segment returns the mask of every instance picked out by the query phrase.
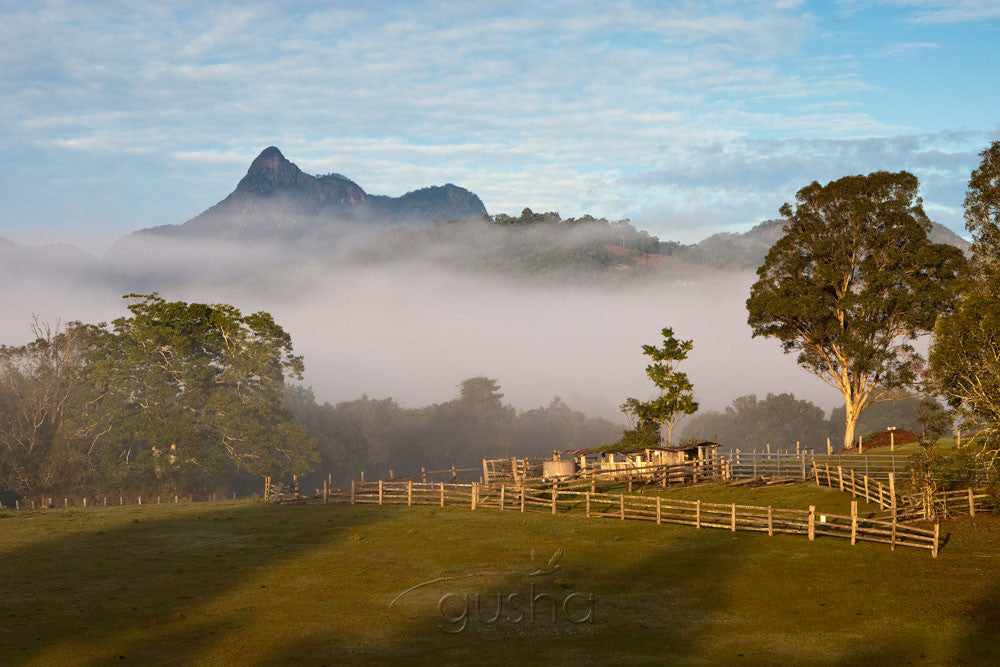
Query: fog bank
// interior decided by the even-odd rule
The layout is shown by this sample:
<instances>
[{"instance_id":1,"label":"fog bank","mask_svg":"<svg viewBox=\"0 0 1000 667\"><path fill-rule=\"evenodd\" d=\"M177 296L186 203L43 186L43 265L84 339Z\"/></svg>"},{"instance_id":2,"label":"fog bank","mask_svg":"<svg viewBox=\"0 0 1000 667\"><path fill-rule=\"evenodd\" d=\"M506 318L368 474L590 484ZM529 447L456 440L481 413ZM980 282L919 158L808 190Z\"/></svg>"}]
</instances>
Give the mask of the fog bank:
<instances>
[{"instance_id":1,"label":"fog bank","mask_svg":"<svg viewBox=\"0 0 1000 667\"><path fill-rule=\"evenodd\" d=\"M102 264L70 270L36 260L29 271L8 262L0 266L0 277L8 287L0 296L0 343L21 344L29 338L28 324L33 313L46 320L104 321L125 312L121 295L131 291L158 291L167 299L232 303L245 312L268 310L291 335L296 351L306 359L306 384L313 386L318 399L333 402L368 396L391 396L412 407L454 398L460 380L477 374L498 378L508 401L523 410L545 404L558 394L572 407L592 415L621 420L617 407L627 396L649 397L653 387L644 374L643 344L659 343L659 329L670 325L678 337L694 339L694 349L685 365L703 409L721 409L739 394L791 392L829 409L838 404L838 396L816 378L797 368L792 357L783 355L776 340L751 340L744 304L754 274L723 274L690 282L668 279L604 286L510 279L442 268L422 259L358 267L319 258L299 260L262 246L176 242L173 246L159 246L145 257L141 271Z\"/></svg>"}]
</instances>

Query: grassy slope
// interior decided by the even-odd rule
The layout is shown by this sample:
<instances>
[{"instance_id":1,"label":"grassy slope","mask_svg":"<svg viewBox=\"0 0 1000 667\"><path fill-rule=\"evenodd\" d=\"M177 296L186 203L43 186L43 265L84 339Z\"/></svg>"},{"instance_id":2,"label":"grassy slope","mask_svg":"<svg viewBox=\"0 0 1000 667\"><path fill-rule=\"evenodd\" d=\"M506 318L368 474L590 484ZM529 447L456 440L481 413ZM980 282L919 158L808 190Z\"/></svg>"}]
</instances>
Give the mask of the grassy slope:
<instances>
[{"instance_id":1,"label":"grassy slope","mask_svg":"<svg viewBox=\"0 0 1000 667\"><path fill-rule=\"evenodd\" d=\"M532 663L690 661L719 663L1000 660L996 637L1000 627L1000 519L988 515L944 524L950 540L936 561L926 552L821 538L812 543L800 538L615 521L483 510L332 505L273 506L247 502L20 513L0 519L0 661L45 664L116 661L170 663L189 661L243 663L295 661L305 664L411 661L435 656L440 663L489 663L503 657ZM527 573L559 549L566 551L555 574L533 578L540 592L594 592L597 601L594 625L539 627L519 635L510 625L498 631L478 623L455 637L441 632L436 603L443 593L527 591ZM437 577L483 572L519 572L439 584L411 593L388 615L385 605L408 586ZM757 491L773 498L806 491L779 487Z\"/></svg>"}]
</instances>

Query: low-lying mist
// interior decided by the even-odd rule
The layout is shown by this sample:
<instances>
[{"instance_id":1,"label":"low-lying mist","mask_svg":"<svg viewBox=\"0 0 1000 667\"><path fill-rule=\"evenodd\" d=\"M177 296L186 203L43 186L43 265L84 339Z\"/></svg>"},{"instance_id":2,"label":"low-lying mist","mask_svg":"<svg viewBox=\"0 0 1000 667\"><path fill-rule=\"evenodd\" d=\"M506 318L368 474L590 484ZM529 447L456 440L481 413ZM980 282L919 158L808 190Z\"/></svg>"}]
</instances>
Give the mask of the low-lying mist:
<instances>
[{"instance_id":1,"label":"low-lying mist","mask_svg":"<svg viewBox=\"0 0 1000 667\"><path fill-rule=\"evenodd\" d=\"M640 346L659 342L659 329L670 325L679 337L694 339L694 349L685 365L703 409L722 408L738 395L791 392L829 409L837 404L837 396L817 379L799 369L774 341L751 339L744 306L753 273L700 272L685 281L681 264L668 272L624 280L622 271L607 271L607 279L552 279L541 274L476 271L476 254L467 255L463 266L439 262L439 253L407 252L402 260L383 257L366 261L254 243L167 240L151 236L118 257L69 266L58 255L48 262L39 250L28 264L5 261L0 267L0 278L6 287L0 296L0 343L20 344L28 340L32 313L44 320L104 321L124 313L123 293L157 291L167 299L231 303L245 312L269 310L291 335L297 352L305 357L306 379L320 401L336 402L361 396L392 397L411 407L453 399L460 381L477 374L497 378L508 402L522 410L546 404L556 395L586 414L622 421L617 407L628 395L643 398L652 395ZM476 252L489 253L488 244Z\"/></svg>"}]
</instances>

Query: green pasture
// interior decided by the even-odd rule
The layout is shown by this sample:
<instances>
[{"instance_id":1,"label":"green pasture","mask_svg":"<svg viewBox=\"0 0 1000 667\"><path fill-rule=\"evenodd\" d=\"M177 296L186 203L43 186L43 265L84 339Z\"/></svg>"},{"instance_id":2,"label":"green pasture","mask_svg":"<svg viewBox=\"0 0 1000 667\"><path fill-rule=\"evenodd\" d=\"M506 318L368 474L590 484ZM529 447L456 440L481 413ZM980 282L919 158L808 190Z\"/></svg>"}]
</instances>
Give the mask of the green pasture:
<instances>
[{"instance_id":1,"label":"green pasture","mask_svg":"<svg viewBox=\"0 0 1000 667\"><path fill-rule=\"evenodd\" d=\"M0 520L0 662L7 664L468 664L563 664L684 662L818 664L985 663L1000 662L1000 519L992 516L958 519L941 525L946 542L937 560L927 551L833 539L747 533L638 522L481 509L329 504L276 506L248 501L7 513ZM799 485L756 489L704 486L666 494L718 501L844 509L840 492ZM528 623L526 599L539 594L534 622ZM500 622L490 623L499 592L504 606ZM408 588L439 579L400 598L389 611L389 603ZM460 622L466 594L470 599L468 621ZM558 604L556 623L551 622L552 599Z\"/></svg>"}]
</instances>

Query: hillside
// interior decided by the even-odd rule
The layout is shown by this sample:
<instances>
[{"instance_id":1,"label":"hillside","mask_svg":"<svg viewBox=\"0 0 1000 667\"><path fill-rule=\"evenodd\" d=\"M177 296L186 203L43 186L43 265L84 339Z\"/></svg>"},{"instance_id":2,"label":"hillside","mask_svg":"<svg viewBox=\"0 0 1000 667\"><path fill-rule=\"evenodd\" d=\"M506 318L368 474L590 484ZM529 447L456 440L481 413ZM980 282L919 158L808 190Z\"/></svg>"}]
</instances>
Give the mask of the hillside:
<instances>
[{"instance_id":1,"label":"hillside","mask_svg":"<svg viewBox=\"0 0 1000 667\"><path fill-rule=\"evenodd\" d=\"M783 227L786 222L781 219L771 219L759 223L745 233L721 233L715 234L695 244L678 248L675 253L689 262L726 270L750 270L760 266L772 245L784 235ZM952 231L940 224L932 222L932 226L928 237L932 242L953 245L967 254L972 250L970 244Z\"/></svg>"}]
</instances>

